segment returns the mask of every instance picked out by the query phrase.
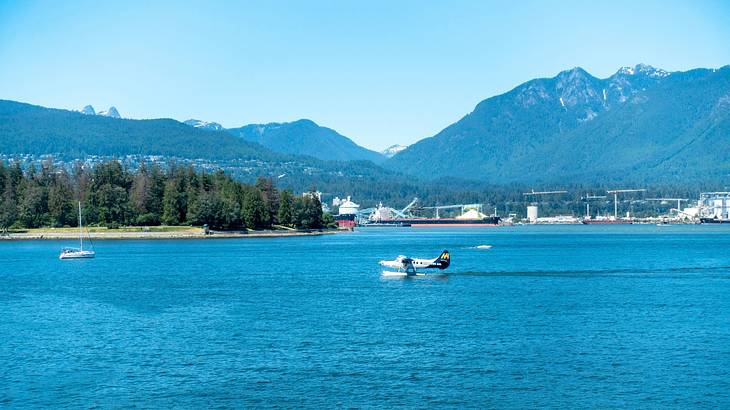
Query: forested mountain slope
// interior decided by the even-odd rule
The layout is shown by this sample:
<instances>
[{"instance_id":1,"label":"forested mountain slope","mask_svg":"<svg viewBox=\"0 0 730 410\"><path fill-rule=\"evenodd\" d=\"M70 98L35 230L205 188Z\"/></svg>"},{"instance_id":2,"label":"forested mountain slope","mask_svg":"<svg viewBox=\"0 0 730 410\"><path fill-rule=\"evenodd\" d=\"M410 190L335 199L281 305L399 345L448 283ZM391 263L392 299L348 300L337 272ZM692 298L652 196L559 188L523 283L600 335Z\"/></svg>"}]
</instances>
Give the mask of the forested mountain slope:
<instances>
[{"instance_id":1,"label":"forested mountain slope","mask_svg":"<svg viewBox=\"0 0 730 410\"><path fill-rule=\"evenodd\" d=\"M544 182L691 182L700 179L727 179L730 171L730 65L717 70L703 69L670 73L645 65L623 68L607 79L598 79L579 68L562 72L553 78L531 80L504 94L487 99L478 104L474 111L433 137L422 140L396 155L385 164L389 168L412 174L438 176L456 176L496 183L513 182L539 183Z\"/></svg>"}]
</instances>

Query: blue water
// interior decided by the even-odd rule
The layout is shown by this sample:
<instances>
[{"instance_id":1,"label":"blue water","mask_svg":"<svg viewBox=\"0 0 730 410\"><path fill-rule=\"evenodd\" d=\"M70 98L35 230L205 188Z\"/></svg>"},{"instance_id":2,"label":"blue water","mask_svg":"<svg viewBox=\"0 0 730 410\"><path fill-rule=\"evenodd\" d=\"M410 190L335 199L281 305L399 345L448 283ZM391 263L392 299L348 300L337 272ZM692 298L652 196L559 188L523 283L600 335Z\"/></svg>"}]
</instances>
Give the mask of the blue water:
<instances>
[{"instance_id":1,"label":"blue water","mask_svg":"<svg viewBox=\"0 0 730 410\"><path fill-rule=\"evenodd\" d=\"M96 241L96 260L60 261L56 255L66 241L0 242L0 407L72 406L77 407L219 407L492 407L693 408L730 407L730 228L717 226L530 226L508 228L430 230L418 229L373 229L347 234L302 238L166 241ZM409 279L381 278L377 260L401 255L435 257L445 248L452 252L450 275ZM489 250L470 249L482 243L495 246Z\"/></svg>"}]
</instances>

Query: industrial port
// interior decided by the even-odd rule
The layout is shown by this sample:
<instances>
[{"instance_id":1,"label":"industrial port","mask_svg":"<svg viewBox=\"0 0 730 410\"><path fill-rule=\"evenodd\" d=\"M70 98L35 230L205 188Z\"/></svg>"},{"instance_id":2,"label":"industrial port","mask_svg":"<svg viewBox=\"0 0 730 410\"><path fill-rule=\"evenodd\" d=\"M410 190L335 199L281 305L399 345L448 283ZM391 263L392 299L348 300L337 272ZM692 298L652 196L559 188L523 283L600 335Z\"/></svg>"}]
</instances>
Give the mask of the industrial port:
<instances>
[{"instance_id":1,"label":"industrial port","mask_svg":"<svg viewBox=\"0 0 730 410\"><path fill-rule=\"evenodd\" d=\"M580 215L576 212L571 214L540 216L540 206L569 192L564 190L546 191L532 191L523 193L525 200L524 213L506 213L498 215L498 206L487 209L486 205L477 203L421 206L417 197L404 207L400 209L379 204L373 207L363 208L350 197L333 199L332 205L337 223L341 228L368 227L490 227L509 225L536 224L584 224L588 225L641 224L730 224L730 192L701 192L698 199L668 197L650 198L634 198L645 193L646 189L618 189L605 191L606 195L584 194L580 198L585 210ZM670 208L663 212L649 215L635 216L632 212L633 203L649 204L654 203ZM628 195L630 199L621 199Z\"/></svg>"}]
</instances>

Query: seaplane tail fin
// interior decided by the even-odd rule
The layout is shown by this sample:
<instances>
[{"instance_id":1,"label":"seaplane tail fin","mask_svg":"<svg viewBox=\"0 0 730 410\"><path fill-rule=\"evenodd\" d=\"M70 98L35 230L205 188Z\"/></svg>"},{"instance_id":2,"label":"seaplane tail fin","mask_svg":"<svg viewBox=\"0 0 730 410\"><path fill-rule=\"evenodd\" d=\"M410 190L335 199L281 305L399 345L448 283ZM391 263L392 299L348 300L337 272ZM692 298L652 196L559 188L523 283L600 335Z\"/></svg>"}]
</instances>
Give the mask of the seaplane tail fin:
<instances>
[{"instance_id":1,"label":"seaplane tail fin","mask_svg":"<svg viewBox=\"0 0 730 410\"><path fill-rule=\"evenodd\" d=\"M444 250L438 258L437 257L436 263L438 264L438 268L441 269L446 269L450 264L450 254L448 250Z\"/></svg>"}]
</instances>

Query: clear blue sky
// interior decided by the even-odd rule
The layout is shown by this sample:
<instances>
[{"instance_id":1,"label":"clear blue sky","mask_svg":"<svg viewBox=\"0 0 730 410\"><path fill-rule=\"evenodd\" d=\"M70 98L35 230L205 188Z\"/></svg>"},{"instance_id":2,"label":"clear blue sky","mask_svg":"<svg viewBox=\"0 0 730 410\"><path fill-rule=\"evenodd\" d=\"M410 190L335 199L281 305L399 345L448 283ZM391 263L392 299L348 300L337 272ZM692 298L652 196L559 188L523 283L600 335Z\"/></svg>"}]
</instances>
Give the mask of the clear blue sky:
<instances>
[{"instance_id":1,"label":"clear blue sky","mask_svg":"<svg viewBox=\"0 0 730 410\"><path fill-rule=\"evenodd\" d=\"M98 111L114 104L126 118L194 118L216 121L228 126L308 118L335 129L368 148L381 149L393 143L409 143L431 136L471 111L480 100L506 91L531 78L553 76L562 70L579 65L598 77L608 77L621 66L645 63L673 71L730 64L730 1L609 1L602 4L582 1L491 2L487 1L259 1L255 2L117 1L62 1L0 0L0 98L74 110L91 103Z\"/></svg>"}]
</instances>

